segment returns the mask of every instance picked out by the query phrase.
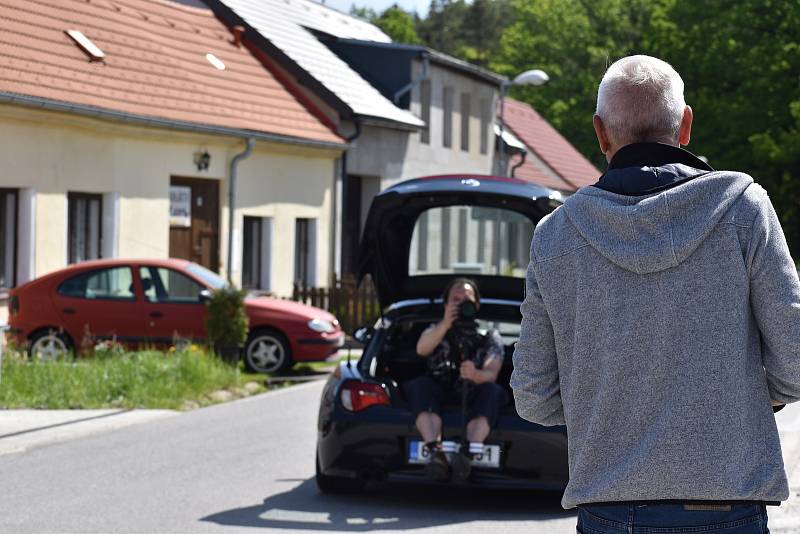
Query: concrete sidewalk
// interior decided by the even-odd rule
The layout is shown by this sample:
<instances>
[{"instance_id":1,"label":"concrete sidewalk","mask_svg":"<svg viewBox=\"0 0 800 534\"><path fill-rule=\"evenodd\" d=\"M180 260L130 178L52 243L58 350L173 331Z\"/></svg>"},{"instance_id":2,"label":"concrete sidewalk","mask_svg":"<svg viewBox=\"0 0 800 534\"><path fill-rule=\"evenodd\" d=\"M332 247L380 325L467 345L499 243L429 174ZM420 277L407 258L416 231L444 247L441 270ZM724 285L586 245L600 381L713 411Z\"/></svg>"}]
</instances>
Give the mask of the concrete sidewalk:
<instances>
[{"instance_id":1,"label":"concrete sidewalk","mask_svg":"<svg viewBox=\"0 0 800 534\"><path fill-rule=\"evenodd\" d=\"M29 410L0 410L0 455L21 452L38 447L109 431L131 425L173 416L181 412L169 410Z\"/></svg>"}]
</instances>

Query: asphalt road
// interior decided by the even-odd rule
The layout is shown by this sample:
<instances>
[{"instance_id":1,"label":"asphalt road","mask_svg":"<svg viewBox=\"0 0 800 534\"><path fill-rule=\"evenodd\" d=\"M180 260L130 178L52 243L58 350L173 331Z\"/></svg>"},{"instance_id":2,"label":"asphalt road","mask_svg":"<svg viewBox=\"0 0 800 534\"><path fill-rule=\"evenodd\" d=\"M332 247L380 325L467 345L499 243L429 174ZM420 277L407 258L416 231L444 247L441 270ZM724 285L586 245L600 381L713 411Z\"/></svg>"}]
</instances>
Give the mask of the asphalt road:
<instances>
[{"instance_id":1,"label":"asphalt road","mask_svg":"<svg viewBox=\"0 0 800 534\"><path fill-rule=\"evenodd\" d=\"M256 532L272 529L307 531L353 531L478 532L575 533L575 514L561 509L558 497L524 492L443 492L432 488L390 486L359 496L324 496L317 491L313 478L316 410L321 384L314 383L68 441L0 455L0 533L165 533ZM791 527L772 532L797 532Z\"/></svg>"},{"instance_id":2,"label":"asphalt road","mask_svg":"<svg viewBox=\"0 0 800 534\"><path fill-rule=\"evenodd\" d=\"M496 525L504 532L549 533L574 532L575 514L561 510L558 497L543 497L529 493L461 492L443 496L439 490L397 486L359 496L326 496L319 493L313 480L316 412L322 383L312 383L99 434L0 456L0 533L164 533L257 532L261 529L313 531L391 531L407 529L442 532L483 531Z\"/></svg>"}]
</instances>

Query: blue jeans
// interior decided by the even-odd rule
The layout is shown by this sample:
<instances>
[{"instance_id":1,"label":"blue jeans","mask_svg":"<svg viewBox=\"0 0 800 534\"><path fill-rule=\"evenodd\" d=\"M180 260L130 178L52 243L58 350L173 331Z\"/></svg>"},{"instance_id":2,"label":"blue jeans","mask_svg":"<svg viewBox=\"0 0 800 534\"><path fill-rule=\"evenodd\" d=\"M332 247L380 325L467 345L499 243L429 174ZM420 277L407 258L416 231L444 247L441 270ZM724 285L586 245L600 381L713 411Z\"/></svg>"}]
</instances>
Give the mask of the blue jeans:
<instances>
[{"instance_id":1,"label":"blue jeans","mask_svg":"<svg viewBox=\"0 0 800 534\"><path fill-rule=\"evenodd\" d=\"M730 534L768 534L766 506L759 504L731 504L729 509L707 509L703 506L696 506L692 503L682 504L616 504L611 504L578 506L578 517L577 530L579 534L662 534L689 533Z\"/></svg>"}]
</instances>

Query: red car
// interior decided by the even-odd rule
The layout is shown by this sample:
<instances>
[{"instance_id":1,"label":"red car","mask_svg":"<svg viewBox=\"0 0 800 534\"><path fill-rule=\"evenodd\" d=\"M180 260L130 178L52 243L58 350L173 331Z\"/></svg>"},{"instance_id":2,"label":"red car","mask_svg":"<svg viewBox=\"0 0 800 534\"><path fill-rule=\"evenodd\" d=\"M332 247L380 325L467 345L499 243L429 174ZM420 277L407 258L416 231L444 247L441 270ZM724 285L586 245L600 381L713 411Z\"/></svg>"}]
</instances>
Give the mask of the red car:
<instances>
[{"instance_id":1,"label":"red car","mask_svg":"<svg viewBox=\"0 0 800 534\"><path fill-rule=\"evenodd\" d=\"M127 260L114 259L83 262L49 274L11 290L9 296L9 339L21 346L27 346L31 357L50 359L102 340L113 339L128 345L161 344L173 343L176 339L203 340L207 337L205 324L206 308L204 302L214 290L228 284L219 275L197 264L184 260ZM343 344L344 336L336 318L326 311L300 303L264 297L245 299L250 331L243 354L246 367L252 371L268 373L286 369L296 361L323 361Z\"/></svg>"}]
</instances>

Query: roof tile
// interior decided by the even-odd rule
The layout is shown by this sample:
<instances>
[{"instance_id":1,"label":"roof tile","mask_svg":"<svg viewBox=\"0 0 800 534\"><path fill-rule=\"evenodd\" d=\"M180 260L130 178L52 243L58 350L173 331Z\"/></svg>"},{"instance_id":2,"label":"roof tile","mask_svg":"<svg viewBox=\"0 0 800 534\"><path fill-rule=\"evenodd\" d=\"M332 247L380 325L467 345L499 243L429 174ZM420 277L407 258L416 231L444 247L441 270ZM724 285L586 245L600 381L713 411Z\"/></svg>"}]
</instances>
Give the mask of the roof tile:
<instances>
[{"instance_id":1,"label":"roof tile","mask_svg":"<svg viewBox=\"0 0 800 534\"><path fill-rule=\"evenodd\" d=\"M562 181L562 185L556 189L576 190L581 187L595 183L601 173L554 128L528 104L507 97L505 102L504 121L508 128L523 141L533 154L550 169L552 175L546 178L554 184L558 182L552 174ZM533 161L527 161L515 174L519 177L530 176L532 181L546 185L540 176L538 180L533 178L547 172L537 168Z\"/></svg>"},{"instance_id":2,"label":"roof tile","mask_svg":"<svg viewBox=\"0 0 800 534\"><path fill-rule=\"evenodd\" d=\"M339 143L343 141L307 109L245 48L233 45L227 29L209 10L181 5L167 0L61 0L57 3L40 0L0 0L0 91L93 106L131 114ZM81 31L107 55L103 61L90 62L88 57L64 32L69 29ZM210 51L227 67L219 71L205 57Z\"/></svg>"}]
</instances>

